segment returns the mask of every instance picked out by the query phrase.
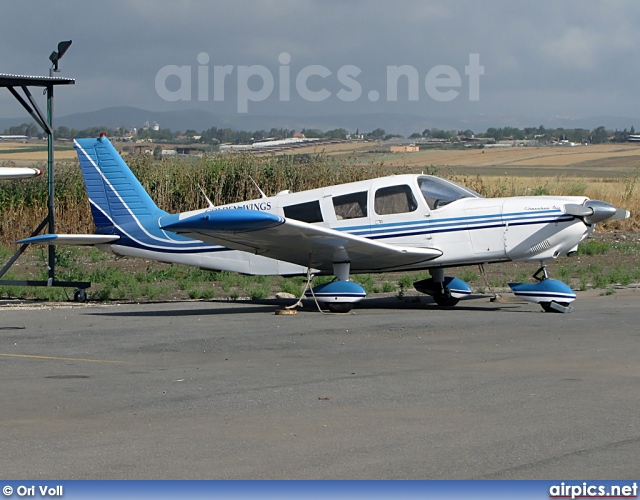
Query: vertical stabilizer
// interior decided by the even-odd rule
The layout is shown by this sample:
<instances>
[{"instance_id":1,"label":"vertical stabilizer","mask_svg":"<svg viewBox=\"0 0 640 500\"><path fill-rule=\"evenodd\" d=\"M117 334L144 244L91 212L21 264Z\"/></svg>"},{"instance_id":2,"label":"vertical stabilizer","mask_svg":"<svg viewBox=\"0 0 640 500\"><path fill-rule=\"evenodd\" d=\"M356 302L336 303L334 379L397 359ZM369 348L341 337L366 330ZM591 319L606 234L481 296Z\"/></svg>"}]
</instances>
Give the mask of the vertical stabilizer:
<instances>
[{"instance_id":1,"label":"vertical stabilizer","mask_svg":"<svg viewBox=\"0 0 640 500\"><path fill-rule=\"evenodd\" d=\"M75 144L95 224L98 229L115 225L121 225L134 220L140 220L152 217L157 217L167 214L156 205L114 147L106 137L102 135L98 138L76 139Z\"/></svg>"}]
</instances>

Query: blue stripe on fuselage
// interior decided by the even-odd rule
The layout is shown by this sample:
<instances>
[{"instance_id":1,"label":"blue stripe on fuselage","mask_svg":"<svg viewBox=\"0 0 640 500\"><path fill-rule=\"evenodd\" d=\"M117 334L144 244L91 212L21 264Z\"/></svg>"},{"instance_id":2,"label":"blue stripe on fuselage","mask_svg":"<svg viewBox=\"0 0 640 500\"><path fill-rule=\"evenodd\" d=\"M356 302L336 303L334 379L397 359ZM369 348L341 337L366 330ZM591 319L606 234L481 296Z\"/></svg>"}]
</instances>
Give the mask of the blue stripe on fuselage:
<instances>
[{"instance_id":1,"label":"blue stripe on fuselage","mask_svg":"<svg viewBox=\"0 0 640 500\"><path fill-rule=\"evenodd\" d=\"M373 239L378 239L436 233L455 232L466 230L473 230L499 227L508 225L512 226L542 224L557 222L568 222L575 218L558 210L542 210L534 213L530 212L517 212L506 214L493 214L478 216L458 217L439 220L398 222L377 225L344 227L334 229Z\"/></svg>"}]
</instances>

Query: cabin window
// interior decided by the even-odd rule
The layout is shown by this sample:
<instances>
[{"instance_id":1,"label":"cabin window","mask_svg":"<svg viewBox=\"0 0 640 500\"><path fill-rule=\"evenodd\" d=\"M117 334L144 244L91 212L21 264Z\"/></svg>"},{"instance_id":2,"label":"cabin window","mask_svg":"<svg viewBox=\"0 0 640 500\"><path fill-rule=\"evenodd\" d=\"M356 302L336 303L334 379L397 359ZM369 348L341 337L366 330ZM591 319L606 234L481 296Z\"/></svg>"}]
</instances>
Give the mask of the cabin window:
<instances>
[{"instance_id":1,"label":"cabin window","mask_svg":"<svg viewBox=\"0 0 640 500\"><path fill-rule=\"evenodd\" d=\"M384 215L406 213L415 211L417 208L417 204L410 186L406 185L399 185L397 186L386 187L377 190L375 196L375 212L379 215Z\"/></svg>"},{"instance_id":2,"label":"cabin window","mask_svg":"<svg viewBox=\"0 0 640 500\"><path fill-rule=\"evenodd\" d=\"M300 221L310 223L323 222L323 219L320 207L319 201L315 200L315 201L292 205L284 207L284 213L286 218L294 219Z\"/></svg>"},{"instance_id":3,"label":"cabin window","mask_svg":"<svg viewBox=\"0 0 640 500\"><path fill-rule=\"evenodd\" d=\"M367 217L367 191L354 193L338 196L332 198L334 208L337 220L342 220Z\"/></svg>"}]
</instances>

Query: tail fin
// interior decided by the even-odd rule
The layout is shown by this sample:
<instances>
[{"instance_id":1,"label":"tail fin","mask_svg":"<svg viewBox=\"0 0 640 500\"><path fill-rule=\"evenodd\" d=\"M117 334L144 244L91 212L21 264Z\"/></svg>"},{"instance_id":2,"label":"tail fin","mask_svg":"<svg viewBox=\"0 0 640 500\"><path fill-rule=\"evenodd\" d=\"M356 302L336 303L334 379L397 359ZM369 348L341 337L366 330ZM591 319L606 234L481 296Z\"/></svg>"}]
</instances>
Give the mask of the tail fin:
<instances>
[{"instance_id":1,"label":"tail fin","mask_svg":"<svg viewBox=\"0 0 640 500\"><path fill-rule=\"evenodd\" d=\"M167 214L156 205L106 136L102 135L98 138L76 139L75 144L95 224L97 229L115 225L121 225L135 219L139 220L151 217L157 217Z\"/></svg>"}]
</instances>

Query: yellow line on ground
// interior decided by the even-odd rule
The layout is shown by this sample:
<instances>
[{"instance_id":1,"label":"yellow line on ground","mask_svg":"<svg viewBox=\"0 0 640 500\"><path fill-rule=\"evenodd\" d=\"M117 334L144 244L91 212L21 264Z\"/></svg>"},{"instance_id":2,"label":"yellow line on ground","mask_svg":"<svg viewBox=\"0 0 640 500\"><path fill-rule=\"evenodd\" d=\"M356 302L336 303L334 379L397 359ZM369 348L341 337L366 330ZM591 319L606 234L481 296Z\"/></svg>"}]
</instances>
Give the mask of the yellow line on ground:
<instances>
[{"instance_id":1,"label":"yellow line on ground","mask_svg":"<svg viewBox=\"0 0 640 500\"><path fill-rule=\"evenodd\" d=\"M13 354L4 354L0 353L0 356L5 357L27 358L36 359L56 360L71 361L91 362L96 363L104 363L119 364L124 363L123 361L111 360L101 360L93 359L77 358L63 357L47 356L35 355Z\"/></svg>"}]
</instances>

